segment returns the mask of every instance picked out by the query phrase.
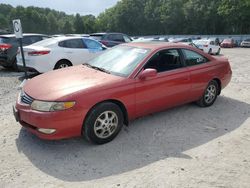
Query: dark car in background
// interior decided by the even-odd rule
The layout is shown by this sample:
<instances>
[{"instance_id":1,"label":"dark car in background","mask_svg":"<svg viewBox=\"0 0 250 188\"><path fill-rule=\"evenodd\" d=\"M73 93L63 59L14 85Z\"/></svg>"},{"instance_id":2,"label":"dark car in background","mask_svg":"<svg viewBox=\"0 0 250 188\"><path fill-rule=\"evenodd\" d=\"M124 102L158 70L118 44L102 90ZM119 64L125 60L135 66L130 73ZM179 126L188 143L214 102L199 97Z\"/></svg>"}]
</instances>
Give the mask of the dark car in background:
<instances>
[{"instance_id":1,"label":"dark car in background","mask_svg":"<svg viewBox=\"0 0 250 188\"><path fill-rule=\"evenodd\" d=\"M246 39L241 42L241 47L250 47L250 38L248 39Z\"/></svg>"},{"instance_id":2,"label":"dark car in background","mask_svg":"<svg viewBox=\"0 0 250 188\"><path fill-rule=\"evenodd\" d=\"M96 40L97 40L103 44L108 47L112 47L123 43L127 43L132 41L132 40L128 35L121 33L92 33L94 34L90 34L90 37L95 39Z\"/></svg>"},{"instance_id":3,"label":"dark car in background","mask_svg":"<svg viewBox=\"0 0 250 188\"><path fill-rule=\"evenodd\" d=\"M0 65L6 68L13 68L17 70L16 59L16 57L19 45L18 41L15 36L14 34L9 34L5 35L0 35ZM23 40L22 38L23 44L23 46L26 46L42 40L48 38L49 38L49 36L41 34L23 34Z\"/></svg>"}]
</instances>

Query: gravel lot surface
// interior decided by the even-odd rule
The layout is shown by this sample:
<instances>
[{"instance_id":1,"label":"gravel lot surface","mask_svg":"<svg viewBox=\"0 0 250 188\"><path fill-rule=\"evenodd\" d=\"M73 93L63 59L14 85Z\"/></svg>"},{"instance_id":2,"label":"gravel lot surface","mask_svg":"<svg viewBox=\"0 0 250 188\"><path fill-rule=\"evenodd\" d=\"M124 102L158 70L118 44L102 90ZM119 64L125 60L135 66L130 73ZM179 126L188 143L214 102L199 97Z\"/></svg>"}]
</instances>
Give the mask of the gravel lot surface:
<instances>
[{"instance_id":1,"label":"gravel lot surface","mask_svg":"<svg viewBox=\"0 0 250 188\"><path fill-rule=\"evenodd\" d=\"M125 127L114 141L105 145L98 146L87 143L83 138L79 138L59 141L47 141L41 140L21 128L12 115L12 106L15 102L18 91L18 86L21 82L23 73L11 72L0 68L0 158L0 187L102 187L126 187L130 188L135 187L149 188L154 187L231 187L239 188L243 187L250 188L250 74L250 49L223 49L222 54L229 58L233 72L233 77L229 86L223 90L221 95L213 106L209 108L201 108L193 104L189 104L135 120L129 127Z\"/></svg>"}]
</instances>

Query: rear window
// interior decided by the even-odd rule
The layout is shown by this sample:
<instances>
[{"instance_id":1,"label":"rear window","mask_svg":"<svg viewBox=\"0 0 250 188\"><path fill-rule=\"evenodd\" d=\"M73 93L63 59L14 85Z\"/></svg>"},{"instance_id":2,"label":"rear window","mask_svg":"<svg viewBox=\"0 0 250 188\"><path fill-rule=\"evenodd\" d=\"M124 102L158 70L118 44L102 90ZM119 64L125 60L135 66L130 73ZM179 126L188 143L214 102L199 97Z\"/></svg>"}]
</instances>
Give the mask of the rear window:
<instances>
[{"instance_id":1,"label":"rear window","mask_svg":"<svg viewBox=\"0 0 250 188\"><path fill-rule=\"evenodd\" d=\"M245 41L250 42L250 39L246 39Z\"/></svg>"},{"instance_id":2,"label":"rear window","mask_svg":"<svg viewBox=\"0 0 250 188\"><path fill-rule=\"evenodd\" d=\"M0 37L0 43L8 43L10 40L10 38Z\"/></svg>"},{"instance_id":3,"label":"rear window","mask_svg":"<svg viewBox=\"0 0 250 188\"><path fill-rule=\"evenodd\" d=\"M99 41L102 40L103 35L90 35L90 37L94 39Z\"/></svg>"},{"instance_id":4,"label":"rear window","mask_svg":"<svg viewBox=\"0 0 250 188\"><path fill-rule=\"evenodd\" d=\"M58 43L58 46L66 48L85 48L84 44L83 43L82 39L68 39L70 40L65 40Z\"/></svg>"},{"instance_id":5,"label":"rear window","mask_svg":"<svg viewBox=\"0 0 250 188\"><path fill-rule=\"evenodd\" d=\"M31 45L34 46L47 46L57 43L55 42L59 41L54 38L47 38L49 39L45 39L40 41L33 44Z\"/></svg>"}]
</instances>

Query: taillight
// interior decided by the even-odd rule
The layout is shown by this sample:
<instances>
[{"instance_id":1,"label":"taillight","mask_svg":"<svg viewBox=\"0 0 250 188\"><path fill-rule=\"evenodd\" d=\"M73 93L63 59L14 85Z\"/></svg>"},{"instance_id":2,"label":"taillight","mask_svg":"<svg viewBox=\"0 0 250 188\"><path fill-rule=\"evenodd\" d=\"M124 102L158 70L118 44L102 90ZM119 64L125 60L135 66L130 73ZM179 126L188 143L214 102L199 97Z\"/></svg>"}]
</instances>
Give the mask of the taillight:
<instances>
[{"instance_id":1,"label":"taillight","mask_svg":"<svg viewBox=\"0 0 250 188\"><path fill-rule=\"evenodd\" d=\"M45 51L34 51L28 52L28 55L31 56L36 56L45 55L50 53L51 52L47 50Z\"/></svg>"},{"instance_id":2,"label":"taillight","mask_svg":"<svg viewBox=\"0 0 250 188\"><path fill-rule=\"evenodd\" d=\"M4 51L12 47L12 45L10 44L0 44L0 48L3 52Z\"/></svg>"},{"instance_id":3,"label":"taillight","mask_svg":"<svg viewBox=\"0 0 250 188\"><path fill-rule=\"evenodd\" d=\"M208 47L208 45L204 45L204 47Z\"/></svg>"}]
</instances>

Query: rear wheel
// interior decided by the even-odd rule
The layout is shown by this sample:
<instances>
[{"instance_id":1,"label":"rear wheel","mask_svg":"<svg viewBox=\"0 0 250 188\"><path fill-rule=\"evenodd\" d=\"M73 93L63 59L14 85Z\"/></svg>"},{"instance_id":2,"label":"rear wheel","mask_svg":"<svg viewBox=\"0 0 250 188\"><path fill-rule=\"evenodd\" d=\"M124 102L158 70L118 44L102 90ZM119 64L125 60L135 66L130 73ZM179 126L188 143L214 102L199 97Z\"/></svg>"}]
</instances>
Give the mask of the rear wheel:
<instances>
[{"instance_id":1,"label":"rear wheel","mask_svg":"<svg viewBox=\"0 0 250 188\"><path fill-rule=\"evenodd\" d=\"M197 104L202 107L208 107L212 105L215 101L219 93L219 88L218 83L214 80L212 80L208 85L204 92L203 96L202 97L198 102L197 100Z\"/></svg>"},{"instance_id":2,"label":"rear wheel","mask_svg":"<svg viewBox=\"0 0 250 188\"><path fill-rule=\"evenodd\" d=\"M90 112L85 121L83 129L84 135L87 140L97 144L104 144L113 140L117 135L120 131L123 125L124 116L120 108L120 107L113 103L107 102L105 102L98 105Z\"/></svg>"},{"instance_id":3,"label":"rear wheel","mask_svg":"<svg viewBox=\"0 0 250 188\"><path fill-rule=\"evenodd\" d=\"M56 63L58 64L56 64L54 69L58 69L65 68L73 65L68 61L66 60L62 60L60 61Z\"/></svg>"}]
</instances>

